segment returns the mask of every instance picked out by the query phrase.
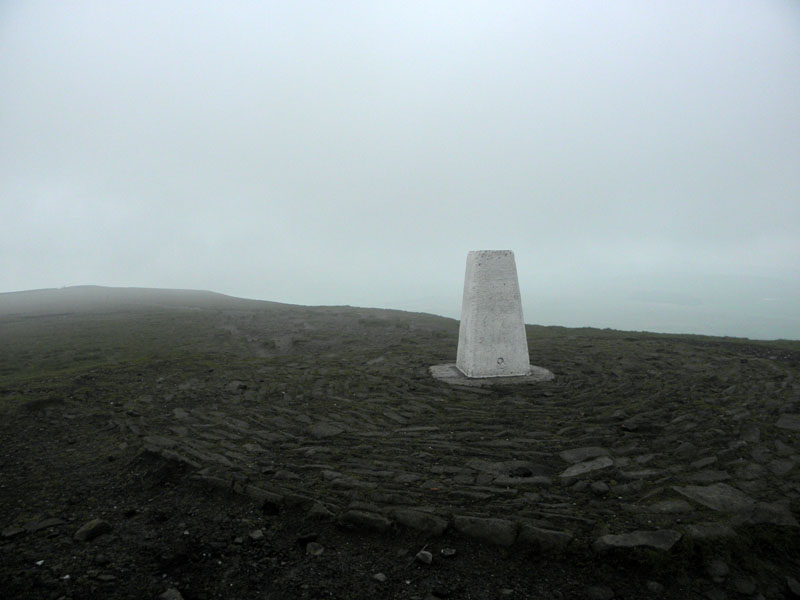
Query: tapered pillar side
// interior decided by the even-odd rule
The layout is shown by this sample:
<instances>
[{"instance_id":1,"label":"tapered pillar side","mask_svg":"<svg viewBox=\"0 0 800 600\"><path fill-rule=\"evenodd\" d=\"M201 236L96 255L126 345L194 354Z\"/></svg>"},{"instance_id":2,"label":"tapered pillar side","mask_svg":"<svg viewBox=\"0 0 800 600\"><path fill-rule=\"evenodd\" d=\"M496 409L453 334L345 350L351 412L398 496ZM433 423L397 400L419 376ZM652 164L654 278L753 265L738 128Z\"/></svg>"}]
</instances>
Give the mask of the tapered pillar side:
<instances>
[{"instance_id":1,"label":"tapered pillar side","mask_svg":"<svg viewBox=\"0 0 800 600\"><path fill-rule=\"evenodd\" d=\"M527 375L531 372L516 268L513 251L472 251L468 253L462 302L462 309L456 367L468 377L498 377Z\"/></svg>"}]
</instances>

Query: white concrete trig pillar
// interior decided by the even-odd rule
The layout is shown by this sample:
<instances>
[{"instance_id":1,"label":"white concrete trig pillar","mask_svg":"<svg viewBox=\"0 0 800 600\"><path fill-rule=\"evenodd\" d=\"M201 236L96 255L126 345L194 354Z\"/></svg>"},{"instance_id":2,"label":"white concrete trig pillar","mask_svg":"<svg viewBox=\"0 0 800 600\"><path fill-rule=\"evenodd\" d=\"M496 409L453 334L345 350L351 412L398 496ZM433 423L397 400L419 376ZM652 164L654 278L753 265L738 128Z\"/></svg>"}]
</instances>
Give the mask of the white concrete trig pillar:
<instances>
[{"instance_id":1,"label":"white concrete trig pillar","mask_svg":"<svg viewBox=\"0 0 800 600\"><path fill-rule=\"evenodd\" d=\"M467 257L456 367L466 376L472 378L523 376L531 373L516 266L513 252L509 250L493 251L470 251Z\"/></svg>"}]
</instances>

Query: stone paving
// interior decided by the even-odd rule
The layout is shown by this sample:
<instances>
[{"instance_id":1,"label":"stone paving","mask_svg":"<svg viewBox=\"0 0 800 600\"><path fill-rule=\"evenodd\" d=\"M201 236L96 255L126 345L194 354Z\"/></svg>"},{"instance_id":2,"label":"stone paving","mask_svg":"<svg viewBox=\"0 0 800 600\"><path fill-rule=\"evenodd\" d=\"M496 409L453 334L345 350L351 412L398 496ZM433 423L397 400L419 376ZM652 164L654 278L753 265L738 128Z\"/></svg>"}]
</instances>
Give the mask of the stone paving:
<instances>
[{"instance_id":1,"label":"stone paving","mask_svg":"<svg viewBox=\"0 0 800 600\"><path fill-rule=\"evenodd\" d=\"M162 397L145 397L132 402L117 425L144 448L188 465L199 481L244 494L269 508L293 507L355 528L381 530L400 525L439 535L449 527L493 544L529 543L548 548L586 547L601 552L616 548L644 547L664 551L695 540L732 538L749 525L796 529L800 495L800 387L794 354L779 355L756 345L688 338L593 332L571 336L538 327L528 336L532 362L553 371L554 380L527 385L480 388L451 387L431 377L426 365L444 362L455 336L433 328L410 333L362 319L352 324L352 341L370 335L370 349L354 353L344 340L337 346L302 345L315 337L297 320L295 333L282 333L269 352L260 351L250 376L219 383L217 374L183 380L168 376L161 384ZM250 321L231 324L232 334L258 344L259 330ZM417 338L426 349L409 353ZM406 334L405 344L390 343Z\"/></svg>"}]
</instances>

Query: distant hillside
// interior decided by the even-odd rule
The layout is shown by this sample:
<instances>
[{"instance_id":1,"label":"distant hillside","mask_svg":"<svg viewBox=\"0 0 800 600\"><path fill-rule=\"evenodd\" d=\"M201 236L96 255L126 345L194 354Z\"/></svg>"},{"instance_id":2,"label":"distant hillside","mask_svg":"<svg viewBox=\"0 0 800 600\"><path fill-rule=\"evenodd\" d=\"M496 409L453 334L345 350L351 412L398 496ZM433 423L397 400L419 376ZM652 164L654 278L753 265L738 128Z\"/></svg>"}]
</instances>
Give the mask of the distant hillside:
<instances>
[{"instance_id":1,"label":"distant hillside","mask_svg":"<svg viewBox=\"0 0 800 600\"><path fill-rule=\"evenodd\" d=\"M26 315L95 312L150 308L185 309L254 309L272 307L291 306L284 304L264 301L243 299L207 291L148 288L127 288L92 286L75 286L71 287L43 289L5 293L0 293L0 316L15 314Z\"/></svg>"}]
</instances>

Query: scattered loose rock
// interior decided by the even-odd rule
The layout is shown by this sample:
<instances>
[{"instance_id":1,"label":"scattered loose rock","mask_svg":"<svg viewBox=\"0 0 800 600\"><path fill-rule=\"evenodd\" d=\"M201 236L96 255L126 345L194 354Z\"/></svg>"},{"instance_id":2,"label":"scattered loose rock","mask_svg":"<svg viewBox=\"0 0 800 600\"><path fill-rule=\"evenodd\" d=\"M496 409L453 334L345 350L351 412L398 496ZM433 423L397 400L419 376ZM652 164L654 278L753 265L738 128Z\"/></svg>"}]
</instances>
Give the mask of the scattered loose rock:
<instances>
[{"instance_id":1,"label":"scattered loose rock","mask_svg":"<svg viewBox=\"0 0 800 600\"><path fill-rule=\"evenodd\" d=\"M615 596L613 589L607 586L601 585L587 587L585 590L585 597L589 600L612 600Z\"/></svg>"},{"instance_id":2,"label":"scattered loose rock","mask_svg":"<svg viewBox=\"0 0 800 600\"><path fill-rule=\"evenodd\" d=\"M552 530L525 524L520 527L517 542L531 544L535 545L545 550L565 550L573 539L573 535L569 532L563 531Z\"/></svg>"},{"instance_id":3,"label":"scattered loose rock","mask_svg":"<svg viewBox=\"0 0 800 600\"><path fill-rule=\"evenodd\" d=\"M454 526L456 530L468 536L496 545L505 546L509 546L513 544L516 538L517 532L517 524L509 520L490 518L483 518L463 516L456 516L454 519Z\"/></svg>"},{"instance_id":4,"label":"scattered loose rock","mask_svg":"<svg viewBox=\"0 0 800 600\"><path fill-rule=\"evenodd\" d=\"M738 593L747 596L752 596L755 592L757 588L756 582L753 578L745 576L739 576L734 579L732 583Z\"/></svg>"},{"instance_id":5,"label":"scattered loose rock","mask_svg":"<svg viewBox=\"0 0 800 600\"><path fill-rule=\"evenodd\" d=\"M308 511L308 516L312 518L319 519L326 519L333 518L334 513L331 511L320 502L315 502Z\"/></svg>"},{"instance_id":6,"label":"scattered loose rock","mask_svg":"<svg viewBox=\"0 0 800 600\"><path fill-rule=\"evenodd\" d=\"M707 573L716 583L722 583L729 573L729 567L723 560L716 558L710 561L706 568Z\"/></svg>"},{"instance_id":7,"label":"scattered loose rock","mask_svg":"<svg viewBox=\"0 0 800 600\"><path fill-rule=\"evenodd\" d=\"M363 328L340 308L330 310L356 331L318 329L271 360L246 360L230 369L222 363L143 366L142 373L117 375L126 369L96 369L63 386L70 413L40 412L42 436L66 417L70 422L57 438L78 459L92 430L103 434L106 421L114 435L98 435L98 458L115 454L114 474L132 464L134 476L107 479L118 491L126 480L133 494L121 499L99 489L98 480L79 479L62 493L52 481L41 481L53 503L31 502L31 486L6 494L6 468L21 482L28 455L43 455L43 447L5 437L15 452L3 456L3 497L12 501L6 524L1 540L10 578L42 588L43 597L82 596L100 585L108 598L130 591L132 569L152 568L144 594L152 598L182 581L191 597L222 597L230 581L245 598L261 576L276 575L275 584L309 597L345 591L330 578L336 570L365 593L392 579L387 597L538 596L557 580L568 587L548 588L556 598L580 596L586 585L609 587L598 594L642 597L664 593L650 577L670 579L669 597L701 597L710 584L701 561L720 552L733 571L722 581L728 594L779 596L783 582L738 581L770 561L776 574L794 575L795 533L773 527L796 527L800 482L800 444L794 430L800 399L796 362L766 358L764 346L740 341L596 332L567 343L562 331L539 343L560 376L546 385L483 389L481 396L446 386L429 377L421 361L453 344L454 329L420 326ZM215 317L249 330L246 338L232 333L235 344L252 345L260 359L276 354L268 342L281 326L302 329L312 317L240 313ZM393 557L398 539L456 543L460 535L433 541L450 527L471 538L514 549L479 549L468 541L453 562L454 549L426 548L440 560L433 568L409 567L413 552L392 563L383 553L368 554L379 545ZM96 546L73 546L47 515L62 514L71 524L69 534L94 515L87 509L128 517ZM480 555L535 572L539 581L528 590L499 562L489 581L471 572ZM388 532L395 523L414 530L383 535L353 535L309 518L336 519L348 528ZM658 558L659 571L636 570L623 584L622 566ZM186 502L183 485L194 475L217 489L189 489L196 503ZM135 399L152 382L156 402L116 400L126 394ZM585 545L595 539L600 551L619 549L604 557L587 555ZM208 569L207 583L188 583L194 567ZM20 395L34 398L50 384L38 380ZM687 570L691 584L670 577L672 567ZM236 508L209 516L211 500ZM650 551L687 551L676 562ZM468 588L455 590L447 579L453 572ZM312 558L322 548L315 536L324 536L324 560ZM154 449L130 464L141 445ZM385 353L385 359L364 368L363 361ZM317 534L297 536L306 526L318 529ZM740 362L741 352L762 357ZM58 578L71 573L69 588ZM122 512L134 503L141 512ZM740 556L757 548L759 556ZM357 344L369 337L369 349Z\"/></svg>"},{"instance_id":8,"label":"scattered loose rock","mask_svg":"<svg viewBox=\"0 0 800 600\"><path fill-rule=\"evenodd\" d=\"M664 590L664 586L660 583L649 579L646 583L646 588L651 592L655 594L661 594Z\"/></svg>"},{"instance_id":9,"label":"scattered loose rock","mask_svg":"<svg viewBox=\"0 0 800 600\"><path fill-rule=\"evenodd\" d=\"M95 538L112 530L110 523L101 519L93 519L82 526L74 535L74 539L81 541L90 541Z\"/></svg>"},{"instance_id":10,"label":"scattered loose rock","mask_svg":"<svg viewBox=\"0 0 800 600\"><path fill-rule=\"evenodd\" d=\"M4 529L2 533L3 538L12 539L26 532L26 528L11 526Z\"/></svg>"},{"instance_id":11,"label":"scattered loose rock","mask_svg":"<svg viewBox=\"0 0 800 600\"><path fill-rule=\"evenodd\" d=\"M725 591L719 588L715 587L705 591L704 596L709 600L728 600L728 596Z\"/></svg>"},{"instance_id":12,"label":"scattered loose rock","mask_svg":"<svg viewBox=\"0 0 800 600\"><path fill-rule=\"evenodd\" d=\"M788 591L795 597L800 598L800 581L790 576L787 576L786 580Z\"/></svg>"},{"instance_id":13,"label":"scattered loose rock","mask_svg":"<svg viewBox=\"0 0 800 600\"><path fill-rule=\"evenodd\" d=\"M313 556L320 556L324 551L324 547L317 542L309 542L306 546L306 554Z\"/></svg>"},{"instance_id":14,"label":"scattered loose rock","mask_svg":"<svg viewBox=\"0 0 800 600\"><path fill-rule=\"evenodd\" d=\"M360 510L351 510L344 513L341 518L342 524L357 529L380 531L385 531L391 525L391 521L382 515Z\"/></svg>"},{"instance_id":15,"label":"scattered loose rock","mask_svg":"<svg viewBox=\"0 0 800 600\"><path fill-rule=\"evenodd\" d=\"M428 533L434 536L440 536L446 529L448 524L446 520L440 517L427 513L410 509L396 509L391 513L393 518L399 523L411 528Z\"/></svg>"}]
</instances>

